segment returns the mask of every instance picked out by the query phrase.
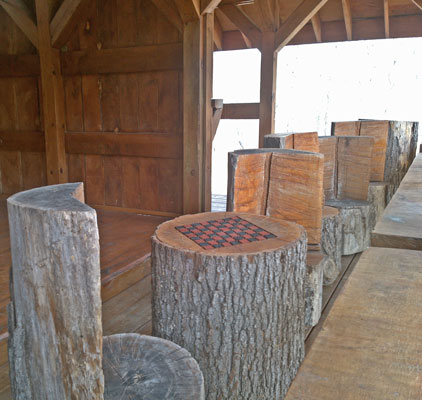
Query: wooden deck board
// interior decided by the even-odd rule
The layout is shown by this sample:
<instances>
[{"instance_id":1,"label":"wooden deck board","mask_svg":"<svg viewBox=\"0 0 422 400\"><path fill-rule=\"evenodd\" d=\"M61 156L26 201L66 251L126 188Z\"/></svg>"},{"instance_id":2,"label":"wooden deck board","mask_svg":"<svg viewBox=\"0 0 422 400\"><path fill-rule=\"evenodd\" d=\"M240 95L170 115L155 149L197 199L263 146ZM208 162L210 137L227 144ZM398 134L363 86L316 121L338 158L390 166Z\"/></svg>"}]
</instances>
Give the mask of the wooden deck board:
<instances>
[{"instance_id":1,"label":"wooden deck board","mask_svg":"<svg viewBox=\"0 0 422 400\"><path fill-rule=\"evenodd\" d=\"M376 225L371 236L371 246L411 249L416 250L422 250L422 154L420 153L415 159L401 183L398 189L384 211L383 215Z\"/></svg>"},{"instance_id":2,"label":"wooden deck board","mask_svg":"<svg viewBox=\"0 0 422 400\"><path fill-rule=\"evenodd\" d=\"M422 399L421 359L422 349L420 334L422 323L420 308L422 301L422 252L406 250L379 248L371 248L364 252L332 308L302 365L286 397L289 400L313 400L317 399L332 400L365 399L369 400L406 399Z\"/></svg>"}]
</instances>

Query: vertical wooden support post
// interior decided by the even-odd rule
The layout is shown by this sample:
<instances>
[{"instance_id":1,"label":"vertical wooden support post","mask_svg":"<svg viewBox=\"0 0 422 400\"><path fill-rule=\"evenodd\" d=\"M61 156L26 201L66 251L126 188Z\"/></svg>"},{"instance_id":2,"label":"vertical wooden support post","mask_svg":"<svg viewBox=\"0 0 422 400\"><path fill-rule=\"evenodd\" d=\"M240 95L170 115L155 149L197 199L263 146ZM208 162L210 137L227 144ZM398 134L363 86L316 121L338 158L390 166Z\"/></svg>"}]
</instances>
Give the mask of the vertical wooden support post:
<instances>
[{"instance_id":1,"label":"vertical wooden support post","mask_svg":"<svg viewBox=\"0 0 422 400\"><path fill-rule=\"evenodd\" d=\"M204 184L203 197L204 211L211 211L211 194L212 196L211 185L212 157L213 121L212 92L213 68L214 29L214 13L207 13L202 17L204 25L203 33L204 55L204 62L203 83L204 87L203 98L203 126L204 137L203 156L204 164L203 168L204 174Z\"/></svg>"},{"instance_id":2,"label":"vertical wooden support post","mask_svg":"<svg viewBox=\"0 0 422 400\"><path fill-rule=\"evenodd\" d=\"M41 78L43 105L44 124L46 152L47 180L49 184L64 183L68 181L64 134L65 126L65 110L63 81L61 76L59 51L52 48L51 44L50 23L50 13L48 1L44 0L35 0L37 18L39 50L41 73Z\"/></svg>"},{"instance_id":3,"label":"vertical wooden support post","mask_svg":"<svg viewBox=\"0 0 422 400\"><path fill-rule=\"evenodd\" d=\"M261 85L260 89L259 130L259 147L262 148L264 144L264 136L274 132L275 95L276 85L277 55L275 51L275 34L272 32L262 32L261 57Z\"/></svg>"},{"instance_id":4,"label":"vertical wooden support post","mask_svg":"<svg viewBox=\"0 0 422 400\"><path fill-rule=\"evenodd\" d=\"M77 200L83 200L83 184L65 184L39 188L16 194L8 199L8 207L12 260L11 285L11 302L9 306L9 357L11 386L14 399L52 400L65 399L102 399L104 388L102 365L102 330L101 315L99 243L96 214L94 210Z\"/></svg>"},{"instance_id":5,"label":"vertical wooden support post","mask_svg":"<svg viewBox=\"0 0 422 400\"><path fill-rule=\"evenodd\" d=\"M183 147L184 151L183 160L183 211L185 214L203 211L203 122L202 118L203 114L203 62L202 31L203 27L202 18L189 22L184 26L183 39Z\"/></svg>"}]
</instances>

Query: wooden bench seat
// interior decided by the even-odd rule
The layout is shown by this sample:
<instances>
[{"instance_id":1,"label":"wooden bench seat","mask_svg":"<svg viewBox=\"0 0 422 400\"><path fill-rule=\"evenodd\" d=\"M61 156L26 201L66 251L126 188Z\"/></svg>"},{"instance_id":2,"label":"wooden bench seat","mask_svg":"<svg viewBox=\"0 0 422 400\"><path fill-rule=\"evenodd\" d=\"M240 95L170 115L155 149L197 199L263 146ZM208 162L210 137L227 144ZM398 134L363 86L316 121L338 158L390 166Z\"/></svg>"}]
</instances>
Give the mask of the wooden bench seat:
<instances>
[{"instance_id":1,"label":"wooden bench seat","mask_svg":"<svg viewBox=\"0 0 422 400\"><path fill-rule=\"evenodd\" d=\"M397 399L420 399L422 391L420 370L421 366L422 341L420 339L420 330L422 323L420 308L422 301L422 252L409 250L381 248L370 248L364 252L323 324L322 328L311 347L285 399L290 400L340 400L369 399L374 400Z\"/></svg>"}]
</instances>

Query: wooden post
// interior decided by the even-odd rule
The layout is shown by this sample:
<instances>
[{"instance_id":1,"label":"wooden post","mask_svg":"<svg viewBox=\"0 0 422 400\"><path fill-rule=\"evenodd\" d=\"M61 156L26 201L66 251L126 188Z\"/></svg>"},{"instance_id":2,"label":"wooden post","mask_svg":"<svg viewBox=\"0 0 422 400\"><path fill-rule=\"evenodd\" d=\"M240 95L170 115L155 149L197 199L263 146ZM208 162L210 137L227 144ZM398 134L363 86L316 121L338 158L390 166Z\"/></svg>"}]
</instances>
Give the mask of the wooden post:
<instances>
[{"instance_id":1,"label":"wooden post","mask_svg":"<svg viewBox=\"0 0 422 400\"><path fill-rule=\"evenodd\" d=\"M100 288L99 239L95 211L78 200L83 200L83 185L76 183L43 187L16 194L8 199L8 207L12 260L11 285L11 302L9 306L9 355L11 387L14 399L54 400L61 399L103 399L103 393L101 301Z\"/></svg>"},{"instance_id":2,"label":"wooden post","mask_svg":"<svg viewBox=\"0 0 422 400\"><path fill-rule=\"evenodd\" d=\"M274 32L262 32L261 55L261 82L260 93L259 122L259 147L262 148L264 144L264 136L274 132L275 93L276 87L277 55L274 44L275 36Z\"/></svg>"},{"instance_id":3,"label":"wooden post","mask_svg":"<svg viewBox=\"0 0 422 400\"><path fill-rule=\"evenodd\" d=\"M47 180L49 184L64 183L68 181L64 134L65 128L65 112L64 91L63 82L61 74L59 50L53 49L51 45L50 20L51 18L48 1L44 0L35 0L37 19L39 51L41 71L41 77L43 108L45 138L46 154Z\"/></svg>"},{"instance_id":4,"label":"wooden post","mask_svg":"<svg viewBox=\"0 0 422 400\"><path fill-rule=\"evenodd\" d=\"M204 375L206 400L225 399L281 399L285 394L304 356L304 289L306 242L304 229L296 224L258 215L230 213L206 213L179 217L159 226L152 240L153 334L172 341L187 349L198 362ZM211 227L214 233L222 238L226 236L225 223L232 224L233 230L241 230L245 221L249 230L263 229L275 236L257 241L249 241L231 245L226 242L223 247L206 249L181 233L195 222L194 232L205 228L200 240L206 240L207 227Z\"/></svg>"},{"instance_id":5,"label":"wooden post","mask_svg":"<svg viewBox=\"0 0 422 400\"><path fill-rule=\"evenodd\" d=\"M192 357L188 351L170 341L155 337L127 333L108 336L104 338L104 375L106 384L104 396L104 400L129 399L172 400L205 400L204 389L204 379L197 363Z\"/></svg>"}]
</instances>

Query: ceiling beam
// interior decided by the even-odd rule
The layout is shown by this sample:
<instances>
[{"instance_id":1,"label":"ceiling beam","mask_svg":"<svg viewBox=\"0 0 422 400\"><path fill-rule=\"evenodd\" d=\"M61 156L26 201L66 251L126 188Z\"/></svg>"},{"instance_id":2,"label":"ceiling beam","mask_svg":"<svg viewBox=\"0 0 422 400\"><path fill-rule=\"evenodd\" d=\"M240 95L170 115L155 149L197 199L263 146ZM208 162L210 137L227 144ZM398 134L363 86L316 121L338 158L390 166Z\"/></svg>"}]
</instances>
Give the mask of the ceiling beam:
<instances>
[{"instance_id":1,"label":"ceiling beam","mask_svg":"<svg viewBox=\"0 0 422 400\"><path fill-rule=\"evenodd\" d=\"M422 10L422 0L412 0L412 1L418 8Z\"/></svg>"},{"instance_id":2,"label":"ceiling beam","mask_svg":"<svg viewBox=\"0 0 422 400\"><path fill-rule=\"evenodd\" d=\"M208 13L212 13L216 7L220 4L221 0L201 0L201 4L200 2L201 8L201 15Z\"/></svg>"},{"instance_id":3,"label":"ceiling beam","mask_svg":"<svg viewBox=\"0 0 422 400\"><path fill-rule=\"evenodd\" d=\"M0 0L0 4L7 13L20 29L36 48L38 48L38 34L37 27L34 21L33 15L22 0Z\"/></svg>"},{"instance_id":4,"label":"ceiling beam","mask_svg":"<svg viewBox=\"0 0 422 400\"><path fill-rule=\"evenodd\" d=\"M180 32L183 32L183 22L175 5L173 2L166 0L151 0L152 2L166 19Z\"/></svg>"},{"instance_id":5,"label":"ceiling beam","mask_svg":"<svg viewBox=\"0 0 422 400\"><path fill-rule=\"evenodd\" d=\"M221 3L221 5L234 4L239 5L243 5L254 4L254 0L222 0Z\"/></svg>"},{"instance_id":6,"label":"ceiling beam","mask_svg":"<svg viewBox=\"0 0 422 400\"><path fill-rule=\"evenodd\" d=\"M90 2L89 0L64 0L60 7L56 13L50 24L50 28L52 40L52 46L58 48L63 47L72 34L80 21Z\"/></svg>"},{"instance_id":7,"label":"ceiling beam","mask_svg":"<svg viewBox=\"0 0 422 400\"><path fill-rule=\"evenodd\" d=\"M223 50L223 33L221 25L218 18L216 14L214 14L214 40L215 48L220 51Z\"/></svg>"},{"instance_id":8,"label":"ceiling beam","mask_svg":"<svg viewBox=\"0 0 422 400\"><path fill-rule=\"evenodd\" d=\"M185 25L186 24L198 20L200 16L200 0L174 0L180 15Z\"/></svg>"},{"instance_id":9,"label":"ceiling beam","mask_svg":"<svg viewBox=\"0 0 422 400\"><path fill-rule=\"evenodd\" d=\"M283 47L289 43L296 35L310 20L327 2L329 0L304 0L289 16L277 32L275 41L276 51L278 51Z\"/></svg>"},{"instance_id":10,"label":"ceiling beam","mask_svg":"<svg viewBox=\"0 0 422 400\"><path fill-rule=\"evenodd\" d=\"M342 0L342 5L344 18L346 31L347 39L348 41L352 40L352 17L351 13L350 0Z\"/></svg>"},{"instance_id":11,"label":"ceiling beam","mask_svg":"<svg viewBox=\"0 0 422 400\"><path fill-rule=\"evenodd\" d=\"M245 35L250 41L253 47L260 48L261 42L261 37L262 33L259 29L254 23L238 6L234 5L225 5L218 8L226 15L227 19L228 18L234 23L241 33Z\"/></svg>"},{"instance_id":12,"label":"ceiling beam","mask_svg":"<svg viewBox=\"0 0 422 400\"><path fill-rule=\"evenodd\" d=\"M317 42L320 43L322 42L322 35L321 20L318 13L311 18L312 26L314 31L315 37Z\"/></svg>"},{"instance_id":13,"label":"ceiling beam","mask_svg":"<svg viewBox=\"0 0 422 400\"><path fill-rule=\"evenodd\" d=\"M390 37L389 18L389 5L388 0L384 0L384 18L385 34L385 38L389 38Z\"/></svg>"},{"instance_id":14,"label":"ceiling beam","mask_svg":"<svg viewBox=\"0 0 422 400\"><path fill-rule=\"evenodd\" d=\"M258 3L260 8L262 16L264 21L267 21L268 29L273 32L277 31L280 25L279 4L278 0L262 0Z\"/></svg>"}]
</instances>

